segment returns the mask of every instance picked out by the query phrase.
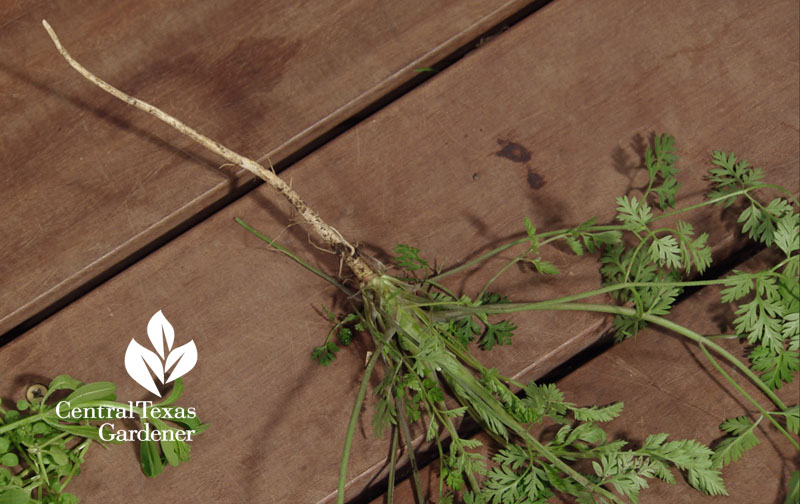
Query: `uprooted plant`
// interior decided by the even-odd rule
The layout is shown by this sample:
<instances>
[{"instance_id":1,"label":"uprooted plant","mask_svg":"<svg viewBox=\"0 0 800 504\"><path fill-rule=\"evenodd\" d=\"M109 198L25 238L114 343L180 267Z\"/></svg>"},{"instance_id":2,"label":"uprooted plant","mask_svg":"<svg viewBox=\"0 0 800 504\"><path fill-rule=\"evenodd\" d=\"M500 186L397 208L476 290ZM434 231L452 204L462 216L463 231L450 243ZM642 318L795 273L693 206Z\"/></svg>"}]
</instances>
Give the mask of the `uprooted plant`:
<instances>
[{"instance_id":1,"label":"uprooted plant","mask_svg":"<svg viewBox=\"0 0 800 504\"><path fill-rule=\"evenodd\" d=\"M92 82L127 103L156 116L226 160L252 172L285 196L321 240L340 257L356 278L355 289L348 288L238 219L245 228L357 299L352 313L339 320L330 314L334 329L312 355L322 364L330 364L340 346L348 343L357 331L371 336L375 346L366 366L346 434L338 484L338 501L343 503L349 452L370 377L379 364L384 376L374 393L378 398L373 424L378 435L392 428L393 449L403 440L415 475L411 425L417 423L439 450L441 475L438 502L497 503L544 502L557 493L573 495L581 502L635 502L652 477L674 483L673 469L683 472L690 486L713 496L726 493L720 470L758 442L755 426L767 421L799 450L800 409L783 403L774 391L793 380L798 371L798 314L799 227L798 202L790 192L762 181L763 173L730 153L714 152L709 177L713 188L704 202L675 209L678 186L674 140L670 135L656 136L644 162L650 181L640 197L617 197L617 222L603 225L592 219L569 229L541 231L526 219L525 235L448 271L437 271L412 247L402 244L395 249L400 275L391 275L378 261L364 256L304 202L296 192L271 171L204 136L164 112L103 82L70 57L45 21L54 43L71 66ZM514 323L496 320L497 315L536 310L583 311L613 314L617 340L630 338L648 324L658 325L695 342L725 379L758 413L726 420L720 428L730 435L713 449L695 440L670 440L662 433L649 436L639 448L628 448L625 439L609 439L599 424L620 416L623 404L583 407L568 402L554 385L523 384L481 364L473 354L475 344L483 350L511 343ZM539 254L541 247L564 241L576 255L599 254L604 287L591 291L533 303L514 303L491 291L492 283L515 264L526 263L539 274L554 275L559 271ZM740 200L746 205L739 218L743 234L782 253L783 259L770 268L754 272L736 272L720 279L690 280L692 272L702 273L712 264L708 236L679 218L683 213L713 205L730 206ZM683 288L722 285L722 302L735 304L734 336L752 345L749 365L732 355L715 340L665 318ZM510 250L520 250L472 297L448 289L443 279ZM477 452L478 441L460 437L455 421L468 414L501 446L491 462ZM763 398L753 397L719 364L726 361L761 391ZM554 437L545 440L532 434L532 427L544 423L560 425ZM604 304L582 302L599 294L610 294L615 302ZM755 195L762 189L780 194L765 205ZM575 462L591 460L592 472L580 472ZM393 450L388 498L392 498L395 454ZM459 403L456 407L446 405L446 391ZM419 484L416 499L424 501Z\"/></svg>"}]
</instances>

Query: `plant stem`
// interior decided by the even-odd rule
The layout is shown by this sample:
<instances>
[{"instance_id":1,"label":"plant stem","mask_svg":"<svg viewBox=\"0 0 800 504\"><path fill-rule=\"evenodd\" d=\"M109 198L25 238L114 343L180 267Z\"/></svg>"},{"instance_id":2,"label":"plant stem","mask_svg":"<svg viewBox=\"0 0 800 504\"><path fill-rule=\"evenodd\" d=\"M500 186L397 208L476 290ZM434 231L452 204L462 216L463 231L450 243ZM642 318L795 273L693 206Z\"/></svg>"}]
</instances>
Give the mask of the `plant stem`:
<instances>
[{"instance_id":1,"label":"plant stem","mask_svg":"<svg viewBox=\"0 0 800 504\"><path fill-rule=\"evenodd\" d=\"M773 184L762 183L742 189L708 200L692 205L661 214L652 218L649 222L653 222L689 211L706 206L716 204L743 195L749 196L749 192L759 189L766 188L777 190L785 195L798 206L800 206L797 199L788 191L780 186Z\"/></svg>"},{"instance_id":2,"label":"plant stem","mask_svg":"<svg viewBox=\"0 0 800 504\"><path fill-rule=\"evenodd\" d=\"M403 392L399 395L395 395L395 403L397 414L397 420L406 448L406 452L409 458L412 474L412 480L417 504L424 504L425 502L423 491L413 447L411 434L405 414L405 403L402 396Z\"/></svg>"},{"instance_id":3,"label":"plant stem","mask_svg":"<svg viewBox=\"0 0 800 504\"><path fill-rule=\"evenodd\" d=\"M711 363L724 378L743 396L760 411L763 417L767 417L770 421L794 446L800 452L800 446L784 428L753 398L748 393L723 369L706 348L704 344L700 342L699 346Z\"/></svg>"},{"instance_id":4,"label":"plant stem","mask_svg":"<svg viewBox=\"0 0 800 504\"><path fill-rule=\"evenodd\" d=\"M482 255L463 264L443 272L430 278L429 280L436 281L467 269L489 259L502 252L521 244L529 243L530 239L526 236L504 244L483 254ZM620 230L625 228L620 225L600 225L587 228L582 232L589 233ZM546 238L564 234L570 231L573 228L566 228L537 234L539 238Z\"/></svg>"},{"instance_id":5,"label":"plant stem","mask_svg":"<svg viewBox=\"0 0 800 504\"><path fill-rule=\"evenodd\" d=\"M486 260L504 251L529 241L530 240L526 237L505 244L494 249L480 256L461 265L448 270L430 278L429 280L436 281L469 268Z\"/></svg>"},{"instance_id":6,"label":"plant stem","mask_svg":"<svg viewBox=\"0 0 800 504\"><path fill-rule=\"evenodd\" d=\"M706 346L732 364L762 391L780 410L785 411L787 407L768 386L743 363L718 344L699 334L681 325L656 315L644 314L640 319L658 325ZM601 304L573 303L553 303L548 302L526 305L496 305L491 308L487 305L481 306L485 311L495 313L508 313L533 310L580 311L597 312L628 316L637 316L637 311L631 308Z\"/></svg>"},{"instance_id":7,"label":"plant stem","mask_svg":"<svg viewBox=\"0 0 800 504\"><path fill-rule=\"evenodd\" d=\"M393 498L395 483L395 474L397 459L398 441L399 433L396 425L392 430L392 439L390 451L390 460L387 490L386 498L387 504L393 504Z\"/></svg>"},{"instance_id":8,"label":"plant stem","mask_svg":"<svg viewBox=\"0 0 800 504\"><path fill-rule=\"evenodd\" d=\"M481 299L493 282L498 278L506 271L521 260L523 256L517 256L506 264L499 270L488 280L479 293L476 299Z\"/></svg>"},{"instance_id":9,"label":"plant stem","mask_svg":"<svg viewBox=\"0 0 800 504\"><path fill-rule=\"evenodd\" d=\"M347 467L353 439L356 428L361 407L366 394L368 383L375 365L381 353L380 348L376 348L365 368L350 419L346 434L344 447L342 452L337 489L337 504L344 504Z\"/></svg>"},{"instance_id":10,"label":"plant stem","mask_svg":"<svg viewBox=\"0 0 800 504\"><path fill-rule=\"evenodd\" d=\"M547 309L548 306L567 303L616 291L640 287L695 287L719 285L727 285L726 279L719 279L715 280L705 280L670 282L624 282L593 290L567 296L531 303L509 303L493 305L481 305L476 307L466 306L455 303L449 303L458 307L448 310L442 310L433 315L448 318L456 317L475 312L510 313L523 311ZM445 306L446 302L434 305ZM425 306L434 306L432 303Z\"/></svg>"}]
</instances>

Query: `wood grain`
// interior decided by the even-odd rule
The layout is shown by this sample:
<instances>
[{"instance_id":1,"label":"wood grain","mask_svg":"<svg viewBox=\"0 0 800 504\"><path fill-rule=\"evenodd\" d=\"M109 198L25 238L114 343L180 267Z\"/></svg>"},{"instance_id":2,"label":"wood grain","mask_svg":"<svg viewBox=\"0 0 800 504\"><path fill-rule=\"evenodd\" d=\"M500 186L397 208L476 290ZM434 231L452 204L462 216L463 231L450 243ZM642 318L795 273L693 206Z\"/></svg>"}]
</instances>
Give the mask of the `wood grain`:
<instances>
[{"instance_id":1,"label":"wood grain","mask_svg":"<svg viewBox=\"0 0 800 504\"><path fill-rule=\"evenodd\" d=\"M789 1L769 4L731 3L724 13L706 3L679 2L675 5L559 1L504 33L446 71L289 169L284 175L329 222L364 249L385 260L396 242L421 247L424 256L451 266L520 233L526 215L543 230L576 223L596 214L605 223L613 218L615 196L641 187L640 150L653 131L670 131L678 137L684 190L680 205L700 200L706 183L702 179L712 149L734 150L767 169L768 179L798 189L797 47L784 43L796 34L797 6ZM132 446L94 452L73 490L93 500L110 502L117 491L105 483L111 478L127 490L130 502L146 502L167 494L211 502L328 502L334 489L340 449L368 344L359 340L328 369L317 368L308 355L328 331L318 306L339 304L334 290L269 250L231 221L237 215L332 273L339 264L311 246L305 229L286 225L285 206L263 187L236 202L47 320L0 351L0 369L13 370L0 385L0 396L17 398L27 383L68 372L84 380L110 379L119 382L121 399L146 397L122 370L123 351L132 337L143 340L147 319L160 308L176 328L176 343L194 339L200 354L199 364L186 378L186 400L212 428L194 443L192 463L149 482L138 472ZM514 319L520 327L513 347L500 348L480 358L525 381L537 377L598 338L607 321L596 317L540 313ZM503 278L496 288L521 301L546 298L599 285L594 258L577 260L564 249L547 252L566 280L554 281L520 271ZM350 465L350 497L369 485L389 448L385 441L373 440L367 414L360 425ZM694 225L709 229L719 257L736 246L730 217L715 210L693 216ZM490 271L481 271L448 282L453 289L467 291L483 283Z\"/></svg>"},{"instance_id":2,"label":"wood grain","mask_svg":"<svg viewBox=\"0 0 800 504\"><path fill-rule=\"evenodd\" d=\"M73 55L102 78L143 99L152 101L205 133L248 156L280 163L377 99L419 75L413 69L430 65L529 3L521 0L415 1L399 3L362 1L272 2L245 0L198 2L121 1L113 3L85 0L50 2L22 1L4 3L0 18L0 167L0 215L4 215L0 248L0 335L108 270L230 194L251 178L216 160L167 129L94 88L65 65L42 29L41 20L47 17Z\"/></svg>"},{"instance_id":3,"label":"wood grain","mask_svg":"<svg viewBox=\"0 0 800 504\"><path fill-rule=\"evenodd\" d=\"M696 345L668 331L650 328L645 330L634 340L627 340L599 356L557 383L567 400L581 405L608 404L622 400L626 406L620 418L603 426L607 433L630 441L632 449L640 445L648 435L662 432L670 434L669 440L692 439L711 445L724 434L716 427L727 418L747 416L754 420L759 416L756 410L730 387L708 361ZM690 489L684 478L677 477L677 484L671 485L655 480L649 489L642 490L639 502L643 504L670 503L682 504L727 503L783 503L791 472L798 470L797 454L783 436L764 419L756 431L761 443L742 458L722 470L729 497L724 499L708 496ZM685 300L674 309L669 318L702 334L718 334L730 331L731 317L719 303L719 288L706 288ZM438 502L438 462L433 462L421 475L428 502ZM756 387L748 382L728 364L725 371L734 376L749 394L768 407L768 402ZM398 486L394 498L397 503L414 503L413 490L408 479ZM737 269L752 271L775 263L774 257L763 253ZM795 404L800 393L800 384L793 383L783 387L778 393L787 404ZM746 361L741 343L727 341L722 346ZM488 436L480 435L475 437L484 443L484 453L493 454L497 447ZM373 504L386 502L383 496L372 500Z\"/></svg>"}]
</instances>

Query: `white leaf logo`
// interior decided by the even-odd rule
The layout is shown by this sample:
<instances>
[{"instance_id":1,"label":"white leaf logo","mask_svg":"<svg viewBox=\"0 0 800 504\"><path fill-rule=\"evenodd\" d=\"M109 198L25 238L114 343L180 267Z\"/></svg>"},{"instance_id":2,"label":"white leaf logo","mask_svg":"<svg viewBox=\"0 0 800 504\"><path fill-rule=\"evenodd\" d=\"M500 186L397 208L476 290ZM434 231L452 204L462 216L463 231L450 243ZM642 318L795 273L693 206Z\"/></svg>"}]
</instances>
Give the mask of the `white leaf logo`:
<instances>
[{"instance_id":1,"label":"white leaf logo","mask_svg":"<svg viewBox=\"0 0 800 504\"><path fill-rule=\"evenodd\" d=\"M196 346L193 340L186 344L173 349L174 337L174 330L172 326L160 310L152 316L147 326L147 333L151 344L155 351L149 350L132 339L128 346L125 356L125 368L131 378L147 390L160 397L161 395L153 376L162 384L169 383L186 374L195 366L198 358ZM165 381L165 376L169 372L168 376Z\"/></svg>"}]
</instances>

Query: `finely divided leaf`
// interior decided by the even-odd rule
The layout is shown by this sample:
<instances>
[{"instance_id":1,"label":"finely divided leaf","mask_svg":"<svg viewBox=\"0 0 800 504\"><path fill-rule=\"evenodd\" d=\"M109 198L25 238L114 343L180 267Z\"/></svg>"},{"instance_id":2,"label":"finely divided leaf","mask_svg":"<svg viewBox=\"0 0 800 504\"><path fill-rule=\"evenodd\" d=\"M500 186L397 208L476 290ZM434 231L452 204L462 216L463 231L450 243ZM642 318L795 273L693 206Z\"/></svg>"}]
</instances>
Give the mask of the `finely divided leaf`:
<instances>
[{"instance_id":1,"label":"finely divided leaf","mask_svg":"<svg viewBox=\"0 0 800 504\"><path fill-rule=\"evenodd\" d=\"M646 228L653 216L650 208L645 201L639 201L635 196L630 199L627 195L616 197L617 207L617 219L624 224L626 228L635 231L642 230Z\"/></svg>"},{"instance_id":2,"label":"finely divided leaf","mask_svg":"<svg viewBox=\"0 0 800 504\"><path fill-rule=\"evenodd\" d=\"M428 263L419 257L419 249L410 246L405 244L399 244L392 250L397 254L394 259L399 267L408 271L413 271L421 269L428 268Z\"/></svg>"},{"instance_id":3,"label":"finely divided leaf","mask_svg":"<svg viewBox=\"0 0 800 504\"><path fill-rule=\"evenodd\" d=\"M729 286L721 290L722 298L723 303L729 303L742 298L752 291L754 283L752 275L741 271L733 270L733 274L730 276L724 279L724 284Z\"/></svg>"},{"instance_id":4,"label":"finely divided leaf","mask_svg":"<svg viewBox=\"0 0 800 504\"><path fill-rule=\"evenodd\" d=\"M681 267L681 252L676 239L671 235L666 235L662 237L655 237L652 242L649 248L649 252L653 261L661 265L676 269Z\"/></svg>"},{"instance_id":5,"label":"finely divided leaf","mask_svg":"<svg viewBox=\"0 0 800 504\"><path fill-rule=\"evenodd\" d=\"M709 179L714 185L714 189L708 195L708 200L715 200L726 207L730 206L737 199L731 194L739 190L754 187L763 177L763 171L758 168L752 169L746 160L738 161L736 156L732 153L728 154L715 150L712 156L712 163L719 168L709 169Z\"/></svg>"},{"instance_id":6,"label":"finely divided leaf","mask_svg":"<svg viewBox=\"0 0 800 504\"><path fill-rule=\"evenodd\" d=\"M800 357L797 351L787 350L781 351L777 353L762 345L758 345L752 351L749 356L752 363L751 368L756 371L762 372L761 377L762 381L773 389L780 389L784 383L790 383L794 380L794 375L800 368Z\"/></svg>"},{"instance_id":7,"label":"finely divided leaf","mask_svg":"<svg viewBox=\"0 0 800 504\"><path fill-rule=\"evenodd\" d=\"M759 441L753 431L761 419L755 423L751 422L745 416L728 419L721 424L720 429L731 434L731 436L725 438L716 446L712 460L713 467L719 469L737 460L748 450L758 445Z\"/></svg>"},{"instance_id":8,"label":"finely divided leaf","mask_svg":"<svg viewBox=\"0 0 800 504\"><path fill-rule=\"evenodd\" d=\"M774 241L776 245L788 257L800 249L800 214L795 213L793 214L788 214L779 219L774 236Z\"/></svg>"},{"instance_id":9,"label":"finely divided leaf","mask_svg":"<svg viewBox=\"0 0 800 504\"><path fill-rule=\"evenodd\" d=\"M787 409L784 413L786 420L786 426L789 431L795 434L800 435L800 405L795 405Z\"/></svg>"},{"instance_id":10,"label":"finely divided leaf","mask_svg":"<svg viewBox=\"0 0 800 504\"><path fill-rule=\"evenodd\" d=\"M336 354L339 350L339 347L333 342L328 342L313 349L311 356L313 360L317 360L322 366L328 366L335 360Z\"/></svg>"},{"instance_id":11,"label":"finely divided leaf","mask_svg":"<svg viewBox=\"0 0 800 504\"><path fill-rule=\"evenodd\" d=\"M618 417L622 411L624 406L624 402L617 402L610 405L603 407L594 406L581 408L577 407L571 407L569 408L573 413L577 421L604 422L608 422Z\"/></svg>"},{"instance_id":12,"label":"finely divided leaf","mask_svg":"<svg viewBox=\"0 0 800 504\"><path fill-rule=\"evenodd\" d=\"M502 322L492 324L490 323L486 325L486 329L478 344L485 350L490 350L496 345L510 345L512 340L513 332L517 327L516 325L507 320L500 321Z\"/></svg>"}]
</instances>

